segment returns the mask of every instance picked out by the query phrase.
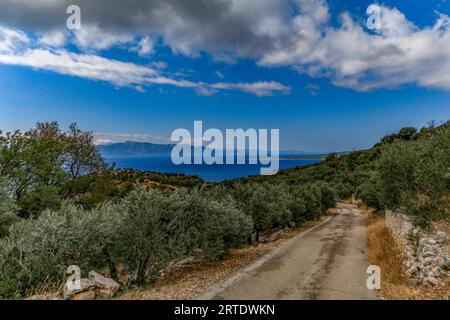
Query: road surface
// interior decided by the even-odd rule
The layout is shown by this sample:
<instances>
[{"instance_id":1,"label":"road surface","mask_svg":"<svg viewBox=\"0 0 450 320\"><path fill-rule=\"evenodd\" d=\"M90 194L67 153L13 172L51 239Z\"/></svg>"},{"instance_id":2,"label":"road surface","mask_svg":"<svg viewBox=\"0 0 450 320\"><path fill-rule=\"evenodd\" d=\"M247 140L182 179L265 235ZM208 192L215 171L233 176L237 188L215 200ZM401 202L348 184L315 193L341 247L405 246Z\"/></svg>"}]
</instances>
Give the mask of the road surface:
<instances>
[{"instance_id":1,"label":"road surface","mask_svg":"<svg viewBox=\"0 0 450 320\"><path fill-rule=\"evenodd\" d=\"M339 214L315 229L300 236L281 253L273 257L214 297L215 300L228 299L234 300L249 299L314 299L375 299L374 293L367 288L366 282L369 275L365 272L369 265L367 254L367 232L362 213L353 205L338 204Z\"/></svg>"}]
</instances>

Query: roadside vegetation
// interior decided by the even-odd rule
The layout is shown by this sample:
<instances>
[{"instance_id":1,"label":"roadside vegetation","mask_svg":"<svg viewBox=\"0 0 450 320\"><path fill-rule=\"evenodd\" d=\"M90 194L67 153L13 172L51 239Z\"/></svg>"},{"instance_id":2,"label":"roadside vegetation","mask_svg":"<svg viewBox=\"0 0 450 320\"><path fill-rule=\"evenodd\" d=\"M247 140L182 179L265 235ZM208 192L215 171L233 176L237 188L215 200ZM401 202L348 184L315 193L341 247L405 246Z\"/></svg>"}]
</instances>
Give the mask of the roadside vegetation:
<instances>
[{"instance_id":1,"label":"roadside vegetation","mask_svg":"<svg viewBox=\"0 0 450 320\"><path fill-rule=\"evenodd\" d=\"M389 135L383 138L373 148L363 151L357 151L339 155L335 154L328 155L325 161L305 167L294 168L281 171L278 175L271 177L255 177L243 180L250 181L267 181L271 183L286 183L294 185L303 185L312 181L324 181L333 189L338 198L345 199L354 196L360 200L380 214L385 210L401 210L415 217L418 225L427 226L431 221L449 218L450 192L450 122L439 125L432 123L418 131L414 128L402 128L399 133Z\"/></svg>"},{"instance_id":2,"label":"roadside vegetation","mask_svg":"<svg viewBox=\"0 0 450 320\"><path fill-rule=\"evenodd\" d=\"M402 209L417 218L417 223L426 226L430 221L449 217L450 165L450 124L430 125L418 131L413 128L405 128L398 133L384 138L370 150L328 155L325 161L313 165L284 170L274 177L261 176L229 181L218 184L208 184L195 177L112 169L105 164L94 144L92 133L79 130L75 124L63 133L56 123L38 123L36 127L26 132L7 133L0 135L0 298L6 299L27 297L32 294L57 290L66 276L66 267L77 264L85 273L93 269L107 274L125 286L142 285L155 280L170 262L192 256L199 256L208 261L222 259L230 249L258 240L261 233L268 229L285 227L319 219L322 213L335 206L336 200L357 197L380 214L387 209Z\"/></svg>"},{"instance_id":3,"label":"roadside vegetation","mask_svg":"<svg viewBox=\"0 0 450 320\"><path fill-rule=\"evenodd\" d=\"M73 124L67 132L62 132L56 123L38 123L35 128L27 132L5 133L0 140L0 299L23 298L36 293L58 290L66 275L68 265L77 265L85 272L93 269L106 272L125 286L138 285L153 281L171 261L195 255L209 261L220 259L231 249L259 239L260 233L268 229L288 226L318 219L323 212L335 205L333 190L325 182L313 182L297 187L287 183L252 183L230 182L223 184L206 184L196 177L139 172L130 170L116 171L105 164L94 145L92 133L81 131Z\"/></svg>"}]
</instances>

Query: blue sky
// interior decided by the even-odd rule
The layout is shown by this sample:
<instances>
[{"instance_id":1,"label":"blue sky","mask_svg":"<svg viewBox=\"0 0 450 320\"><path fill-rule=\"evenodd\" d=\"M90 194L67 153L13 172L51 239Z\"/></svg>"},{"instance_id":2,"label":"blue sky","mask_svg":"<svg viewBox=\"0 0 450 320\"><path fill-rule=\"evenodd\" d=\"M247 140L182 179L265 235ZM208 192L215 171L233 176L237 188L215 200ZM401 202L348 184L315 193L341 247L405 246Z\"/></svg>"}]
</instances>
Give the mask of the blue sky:
<instances>
[{"instance_id":1,"label":"blue sky","mask_svg":"<svg viewBox=\"0 0 450 320\"><path fill-rule=\"evenodd\" d=\"M449 120L450 113L450 6L447 1L386 1L375 4L381 13L381 29L369 30L366 25L368 1L262 0L241 0L238 6L231 0L214 0L218 6L199 7L194 13L179 7L177 1L168 1L156 8L147 1L135 1L128 14L119 4L108 9L124 15L112 14L89 6L89 2L79 1L83 23L80 31L69 31L60 23L66 19L64 2L36 1L34 12L38 12L38 19L34 19L26 2L0 0L1 7L6 9L0 15L0 128L6 130L27 129L37 121L57 121L64 127L76 121L81 128L104 134L112 140L137 137L145 141L165 141L176 128L192 128L194 120L202 120L205 127L224 128L280 128L281 149L286 150L329 151L369 148L382 136L405 126L421 126L432 120ZM137 22L132 18L139 5L152 23ZM231 22L239 21L233 30L224 30L223 25ZM222 9L222 25L213 16ZM22 12L12 19L8 9ZM167 16L159 21L155 18L161 14L161 7ZM178 29L173 21L183 21Z\"/></svg>"}]
</instances>

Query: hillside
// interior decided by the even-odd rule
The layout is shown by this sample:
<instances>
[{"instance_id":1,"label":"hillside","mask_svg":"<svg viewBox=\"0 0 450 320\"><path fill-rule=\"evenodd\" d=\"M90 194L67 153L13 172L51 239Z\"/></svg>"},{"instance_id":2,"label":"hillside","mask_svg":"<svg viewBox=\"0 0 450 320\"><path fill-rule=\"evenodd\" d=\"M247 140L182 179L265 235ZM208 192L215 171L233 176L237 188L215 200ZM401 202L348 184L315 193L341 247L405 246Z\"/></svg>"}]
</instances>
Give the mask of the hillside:
<instances>
[{"instance_id":1,"label":"hillside","mask_svg":"<svg viewBox=\"0 0 450 320\"><path fill-rule=\"evenodd\" d=\"M379 143L369 150L340 154L329 154L324 161L313 165L283 170L274 176L258 176L213 184L205 183L198 178L182 175L167 175L129 170L114 171L104 165L92 142L92 135L72 127L69 132L59 132L56 123L42 123L28 133L4 136L0 164L4 173L0 190L0 271L0 299L23 298L43 291L57 291L66 276L65 266L77 265L87 272L91 270L104 273L118 282L123 287L142 286L157 279L175 261L181 261L195 255L200 261L217 261L225 258L231 250L263 241L265 233L271 230L300 226L312 221L317 221L341 199L356 198L375 210L375 214L381 216L384 210L400 210L412 217L414 225L426 227L433 222L448 218L450 213L450 122L439 126L431 125L421 129L405 128L395 134L382 138ZM11 189L17 182L27 181L26 188ZM84 156L82 163L72 161L80 158L80 152Z\"/></svg>"}]
</instances>

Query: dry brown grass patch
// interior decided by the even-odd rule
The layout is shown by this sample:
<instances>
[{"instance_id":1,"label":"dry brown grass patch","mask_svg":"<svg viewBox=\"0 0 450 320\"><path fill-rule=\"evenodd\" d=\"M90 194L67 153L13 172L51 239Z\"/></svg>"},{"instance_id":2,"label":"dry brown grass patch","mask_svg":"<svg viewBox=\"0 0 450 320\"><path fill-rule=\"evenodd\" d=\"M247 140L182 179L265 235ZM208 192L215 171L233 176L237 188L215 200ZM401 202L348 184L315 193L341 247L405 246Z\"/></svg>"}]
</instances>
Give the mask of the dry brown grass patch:
<instances>
[{"instance_id":1,"label":"dry brown grass patch","mask_svg":"<svg viewBox=\"0 0 450 320\"><path fill-rule=\"evenodd\" d=\"M373 210L363 206L361 206L362 211L366 217L368 232L368 252L369 260L371 264L377 265L381 268L382 284L381 290L377 291L377 296L384 299L401 300L422 300L441 299L445 296L450 295L450 279L447 279L443 285L435 287L429 286L413 286L408 283L408 280L404 274L403 265L404 257L401 249L390 232L385 223L384 216L374 214ZM444 230L449 224L443 224L439 227Z\"/></svg>"}]
</instances>

